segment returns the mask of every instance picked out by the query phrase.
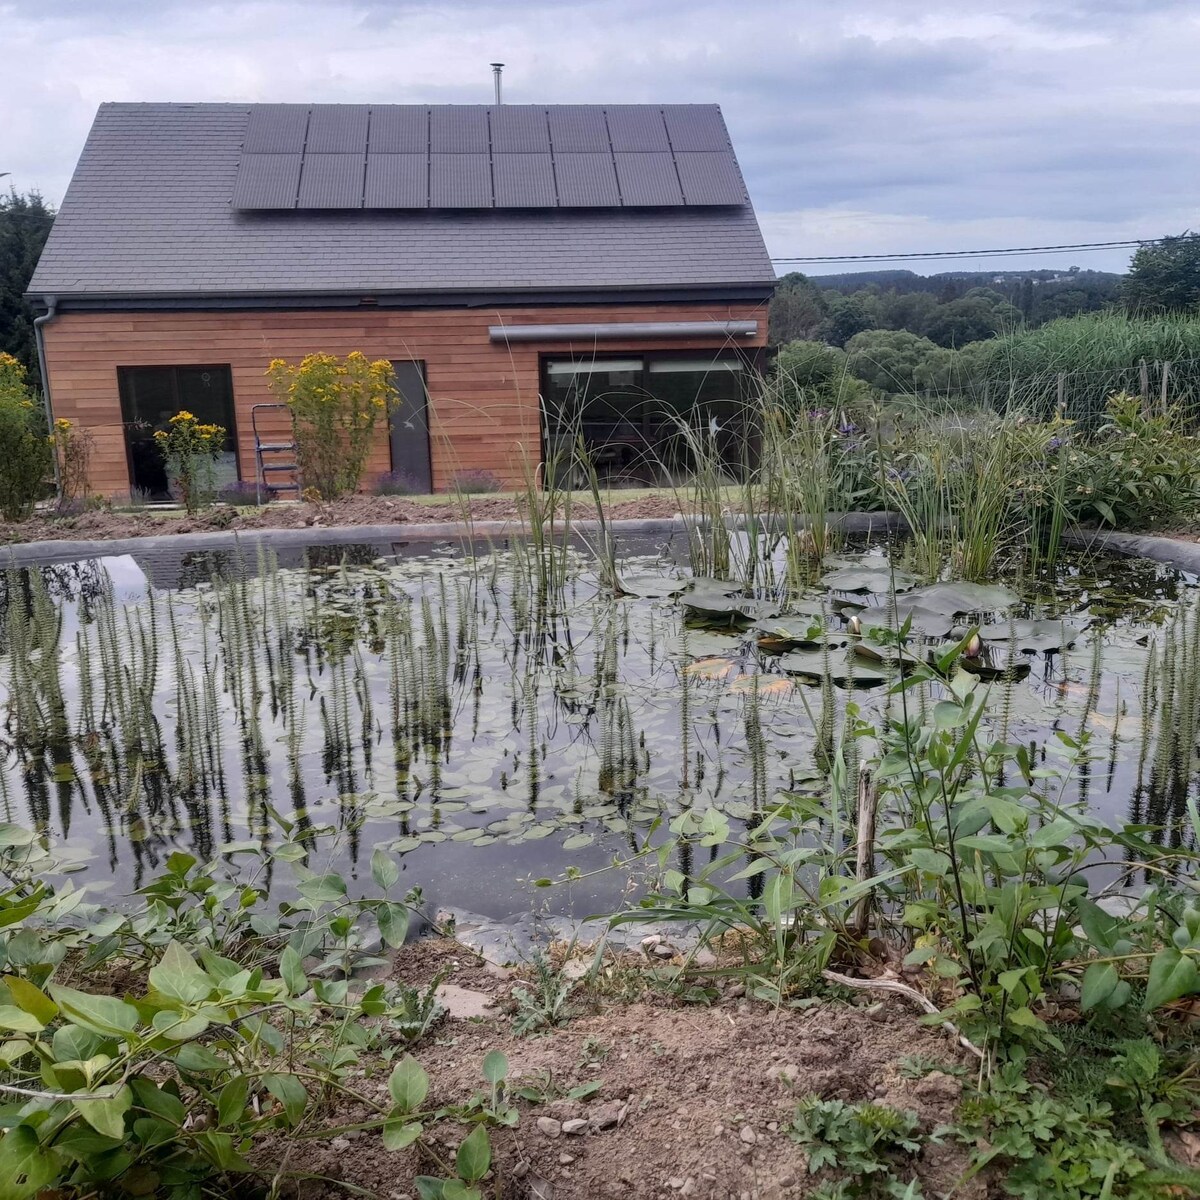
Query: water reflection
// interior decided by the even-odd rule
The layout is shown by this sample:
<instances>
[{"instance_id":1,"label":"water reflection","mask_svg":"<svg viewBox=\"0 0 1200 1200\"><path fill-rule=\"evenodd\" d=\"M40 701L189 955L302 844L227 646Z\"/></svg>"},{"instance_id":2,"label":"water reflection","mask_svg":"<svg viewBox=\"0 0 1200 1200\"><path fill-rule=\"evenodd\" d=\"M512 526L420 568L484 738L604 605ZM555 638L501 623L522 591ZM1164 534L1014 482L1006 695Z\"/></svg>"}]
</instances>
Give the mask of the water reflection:
<instances>
[{"instance_id":1,"label":"water reflection","mask_svg":"<svg viewBox=\"0 0 1200 1200\"><path fill-rule=\"evenodd\" d=\"M129 556L7 573L0 581L0 700L6 712L0 749L0 798L7 820L33 822L85 864L88 882L127 891L146 882L176 847L206 858L224 848L294 840L318 853L317 830L338 830L333 867L352 874L377 844L393 848L433 900L500 916L528 906L520 876L554 874L570 863L587 871L636 848L656 821L714 806L751 827L780 795L819 785L838 743L851 758L858 743L842 740L848 694L828 680L816 688L792 682L746 628L703 629L671 600L614 598L601 588L585 554L566 554L562 588L547 591L521 549L398 556L367 544L288 548L289 567L263 552L196 551L149 561ZM1078 795L1106 817L1164 826L1178 840L1191 790L1200 707L1200 622L1181 600L1192 593L1183 577L1153 563L1101 560L1073 563L1055 576L1016 579L1028 600L1020 615L1066 617L1089 628L1069 651L1033 654L1027 679L997 683L999 736L1026 743L1033 763L1048 763L1054 733L1091 738L1092 757L1073 782ZM614 900L622 881L597 874L565 898L585 911ZM879 688L853 694L866 716L886 716L893 698ZM674 565L656 556L626 562L627 573L671 571ZM918 692L912 700L925 712L932 698ZM678 870L691 873L686 846Z\"/></svg>"}]
</instances>

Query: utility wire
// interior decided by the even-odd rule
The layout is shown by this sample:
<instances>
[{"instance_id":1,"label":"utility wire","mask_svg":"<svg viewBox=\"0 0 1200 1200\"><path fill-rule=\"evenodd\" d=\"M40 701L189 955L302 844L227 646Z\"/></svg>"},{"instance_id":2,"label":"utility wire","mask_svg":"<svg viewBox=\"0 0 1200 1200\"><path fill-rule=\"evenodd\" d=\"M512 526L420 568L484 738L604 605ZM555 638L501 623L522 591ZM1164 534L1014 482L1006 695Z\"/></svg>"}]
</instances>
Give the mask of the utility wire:
<instances>
[{"instance_id":1,"label":"utility wire","mask_svg":"<svg viewBox=\"0 0 1200 1200\"><path fill-rule=\"evenodd\" d=\"M989 256L1004 256L1065 250L1076 251L1095 251L1118 248L1136 248L1159 239L1130 239L1114 241L970 250L844 255L774 257L770 261L778 263L849 262L870 262L927 259L950 259Z\"/></svg>"}]
</instances>

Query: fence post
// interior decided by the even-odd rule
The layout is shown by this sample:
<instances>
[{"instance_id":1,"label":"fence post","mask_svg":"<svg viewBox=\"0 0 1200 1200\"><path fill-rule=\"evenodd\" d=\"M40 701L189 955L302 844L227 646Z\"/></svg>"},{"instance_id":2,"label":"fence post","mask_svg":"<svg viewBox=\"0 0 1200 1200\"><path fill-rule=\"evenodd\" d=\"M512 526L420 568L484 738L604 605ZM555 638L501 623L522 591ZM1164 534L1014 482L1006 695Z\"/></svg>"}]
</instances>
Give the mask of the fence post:
<instances>
[{"instance_id":1,"label":"fence post","mask_svg":"<svg viewBox=\"0 0 1200 1200\"><path fill-rule=\"evenodd\" d=\"M1161 396L1160 401L1161 411L1161 415L1165 417L1168 412L1169 397L1168 396L1168 383L1172 364L1169 360L1162 363L1161 386Z\"/></svg>"},{"instance_id":2,"label":"fence post","mask_svg":"<svg viewBox=\"0 0 1200 1200\"><path fill-rule=\"evenodd\" d=\"M1144 408L1148 405L1149 395L1149 367L1147 362L1144 358L1139 361L1140 392Z\"/></svg>"},{"instance_id":3,"label":"fence post","mask_svg":"<svg viewBox=\"0 0 1200 1200\"><path fill-rule=\"evenodd\" d=\"M1066 372L1058 372L1057 377L1056 402L1057 411L1060 416L1064 416L1066 405L1065 396Z\"/></svg>"}]
</instances>

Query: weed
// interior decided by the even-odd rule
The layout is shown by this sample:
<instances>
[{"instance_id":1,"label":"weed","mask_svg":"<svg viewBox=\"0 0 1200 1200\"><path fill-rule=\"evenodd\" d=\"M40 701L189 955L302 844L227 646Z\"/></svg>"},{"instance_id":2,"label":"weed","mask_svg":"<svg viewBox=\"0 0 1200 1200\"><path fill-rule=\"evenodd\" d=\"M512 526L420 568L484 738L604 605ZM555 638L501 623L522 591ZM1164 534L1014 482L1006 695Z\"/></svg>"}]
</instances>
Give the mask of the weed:
<instances>
[{"instance_id":1,"label":"weed","mask_svg":"<svg viewBox=\"0 0 1200 1200\"><path fill-rule=\"evenodd\" d=\"M549 1028L567 1021L572 1013L567 1002L576 985L556 970L545 955L539 954L532 959L533 976L530 986L518 985L513 988L512 995L517 1004L517 1011L514 1017L514 1031L523 1036Z\"/></svg>"},{"instance_id":2,"label":"weed","mask_svg":"<svg viewBox=\"0 0 1200 1200\"><path fill-rule=\"evenodd\" d=\"M824 1195L869 1200L886 1197L920 1198L921 1192L916 1189L911 1159L923 1148L918 1136L920 1123L914 1113L866 1103L854 1104L808 1097L798 1102L788 1134L805 1149L811 1175L828 1168L848 1175ZM935 1134L930 1140L940 1140Z\"/></svg>"}]
</instances>

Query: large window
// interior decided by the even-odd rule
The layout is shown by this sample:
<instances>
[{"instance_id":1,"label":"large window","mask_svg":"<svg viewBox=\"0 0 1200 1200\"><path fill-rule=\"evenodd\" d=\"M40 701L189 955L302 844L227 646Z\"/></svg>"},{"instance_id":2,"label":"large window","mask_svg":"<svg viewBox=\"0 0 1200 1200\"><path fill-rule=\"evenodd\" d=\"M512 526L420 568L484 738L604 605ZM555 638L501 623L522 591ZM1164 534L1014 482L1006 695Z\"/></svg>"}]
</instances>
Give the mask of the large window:
<instances>
[{"instance_id":1,"label":"large window","mask_svg":"<svg viewBox=\"0 0 1200 1200\"><path fill-rule=\"evenodd\" d=\"M118 380L132 488L146 499L162 501L172 499L169 481L153 435L156 430L166 429L170 418L180 411L190 411L202 422L222 425L226 430L226 441L217 466L217 486L231 484L239 479L231 372L228 364L160 367L118 367Z\"/></svg>"},{"instance_id":2,"label":"large window","mask_svg":"<svg viewBox=\"0 0 1200 1200\"><path fill-rule=\"evenodd\" d=\"M544 458L552 462L566 446L577 446L580 436L599 474L611 482L662 483L685 473L692 468L696 438L715 448L728 469L737 470L754 451L754 428L747 419L750 375L742 358L734 354L689 353L579 358L545 357L542 363L542 391L545 417Z\"/></svg>"}]
</instances>

